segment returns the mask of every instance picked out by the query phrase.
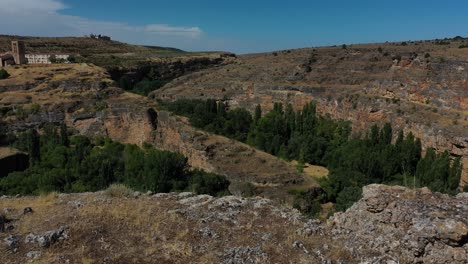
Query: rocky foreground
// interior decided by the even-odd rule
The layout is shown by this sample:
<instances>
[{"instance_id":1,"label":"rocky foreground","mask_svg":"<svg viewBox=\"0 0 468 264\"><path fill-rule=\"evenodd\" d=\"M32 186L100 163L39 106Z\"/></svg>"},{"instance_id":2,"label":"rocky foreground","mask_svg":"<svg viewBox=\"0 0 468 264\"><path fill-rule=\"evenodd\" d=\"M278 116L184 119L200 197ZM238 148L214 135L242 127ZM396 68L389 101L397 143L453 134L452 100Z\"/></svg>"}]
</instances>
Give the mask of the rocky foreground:
<instances>
[{"instance_id":1,"label":"rocky foreground","mask_svg":"<svg viewBox=\"0 0 468 264\"><path fill-rule=\"evenodd\" d=\"M106 192L78 194L52 194L47 196L18 198L4 197L0 199L1 218L0 223L0 263L244 263L468 263L468 193L452 197L423 189L413 190L401 187L392 187L381 185L370 185L363 188L363 198L346 212L336 214L324 223L304 217L297 211L279 206L264 198L243 198L231 196L220 198L189 193L151 194L135 193L129 197L112 197Z\"/></svg>"}]
</instances>

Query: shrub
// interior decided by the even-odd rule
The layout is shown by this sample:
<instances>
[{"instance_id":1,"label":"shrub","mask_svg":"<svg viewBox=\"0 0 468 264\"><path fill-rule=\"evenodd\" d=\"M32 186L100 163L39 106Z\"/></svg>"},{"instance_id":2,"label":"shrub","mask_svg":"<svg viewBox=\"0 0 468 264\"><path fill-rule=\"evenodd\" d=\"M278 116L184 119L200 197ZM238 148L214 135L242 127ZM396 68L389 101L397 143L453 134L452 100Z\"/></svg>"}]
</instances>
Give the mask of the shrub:
<instances>
[{"instance_id":1,"label":"shrub","mask_svg":"<svg viewBox=\"0 0 468 264\"><path fill-rule=\"evenodd\" d=\"M30 110L32 114L36 114L39 113L39 112L41 108L41 106L39 104L35 103L33 105L32 103Z\"/></svg>"},{"instance_id":2,"label":"shrub","mask_svg":"<svg viewBox=\"0 0 468 264\"><path fill-rule=\"evenodd\" d=\"M242 197L252 197L256 195L256 189L254 185L252 183L248 182L247 183L243 183L239 186L239 190L241 194Z\"/></svg>"},{"instance_id":3,"label":"shrub","mask_svg":"<svg viewBox=\"0 0 468 264\"><path fill-rule=\"evenodd\" d=\"M199 194L208 194L214 196L222 196L228 194L227 188L228 188L230 183L225 177L218 175L197 170L193 172L193 176L191 177L190 182L191 187L190 188L192 192Z\"/></svg>"},{"instance_id":4,"label":"shrub","mask_svg":"<svg viewBox=\"0 0 468 264\"><path fill-rule=\"evenodd\" d=\"M115 197L119 198L126 197L130 196L133 192L134 191L130 188L122 184L112 184L105 190L105 194L111 197Z\"/></svg>"},{"instance_id":5,"label":"shrub","mask_svg":"<svg viewBox=\"0 0 468 264\"><path fill-rule=\"evenodd\" d=\"M5 79L9 77L10 76L8 72L4 69L0 69L0 80L3 79Z\"/></svg>"},{"instance_id":6,"label":"shrub","mask_svg":"<svg viewBox=\"0 0 468 264\"><path fill-rule=\"evenodd\" d=\"M439 40L441 41L437 41L436 40L435 45L450 45L450 41Z\"/></svg>"},{"instance_id":7,"label":"shrub","mask_svg":"<svg viewBox=\"0 0 468 264\"><path fill-rule=\"evenodd\" d=\"M358 187L345 187L338 195L336 201L336 209L339 211L343 211L350 207L357 201L361 198L362 193L362 189Z\"/></svg>"}]
</instances>

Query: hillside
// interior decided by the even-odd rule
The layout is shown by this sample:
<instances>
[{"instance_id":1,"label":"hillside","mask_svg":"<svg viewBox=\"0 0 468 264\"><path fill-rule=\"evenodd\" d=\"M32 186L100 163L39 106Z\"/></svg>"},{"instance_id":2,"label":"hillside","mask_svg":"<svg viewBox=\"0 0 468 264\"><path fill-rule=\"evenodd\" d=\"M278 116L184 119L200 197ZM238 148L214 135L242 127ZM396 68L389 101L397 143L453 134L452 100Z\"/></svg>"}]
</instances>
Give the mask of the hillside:
<instances>
[{"instance_id":1,"label":"hillside","mask_svg":"<svg viewBox=\"0 0 468 264\"><path fill-rule=\"evenodd\" d=\"M462 157L465 163L462 184L468 183L468 81L468 49L464 48L468 41L460 37L455 39L355 45L287 50L277 52L239 56L236 62L222 67L204 70L178 78L151 94L152 99L175 100L179 98L211 98L223 100L233 107L242 107L253 111L256 105L260 104L266 113L271 110L275 102L290 104L299 109L307 103L313 100L317 102L318 111L337 119L351 120L355 132L364 132L373 124L391 123L396 130L401 129L407 133L411 132L422 140L424 148L432 147L439 151L447 150L454 157Z\"/></svg>"},{"instance_id":2,"label":"hillside","mask_svg":"<svg viewBox=\"0 0 468 264\"><path fill-rule=\"evenodd\" d=\"M178 49L172 48L145 46L147 47L132 45L116 41L108 41L82 37L32 37L22 36L0 35L0 51L6 51L11 50L11 41L16 40L20 40L25 42L26 52L35 53L64 53L88 55L106 53L110 54L117 53L158 53L162 54L169 53L183 53L183 51Z\"/></svg>"},{"instance_id":3,"label":"hillside","mask_svg":"<svg viewBox=\"0 0 468 264\"><path fill-rule=\"evenodd\" d=\"M411 190L400 187L371 185L364 188L362 199L344 213L336 214L325 223L307 218L294 210L277 206L269 200L258 197L248 199L231 196L217 198L206 195L194 195L190 193L150 194L132 193L128 195L111 196L108 192L77 194L51 194L39 197L0 197L2 212L0 228L4 227L5 232L0 232L0 254L4 264L32 262L37 263L245 263L442 263L458 264L466 263L468 252L467 236L468 232L468 196L460 193L456 198L431 192L426 189Z\"/></svg>"},{"instance_id":4,"label":"hillside","mask_svg":"<svg viewBox=\"0 0 468 264\"><path fill-rule=\"evenodd\" d=\"M247 191L280 201L290 203L292 199L287 189L300 186L305 179L303 174L298 173L294 166L271 155L257 150L250 146L191 127L183 117L179 117L161 109L157 103L142 96L122 91L110 78L109 74L102 68L86 64L71 64L65 65L53 64L51 65L30 65L8 69L11 75L7 80L0 80L0 134L25 131L30 128L40 128L49 123L59 124L64 123L76 133L94 137L103 136L124 143L142 145L147 142L162 149L183 153L192 167L224 175L231 181L230 191L235 194L241 194ZM316 187L316 183L309 183L308 187ZM189 60L186 69L192 64ZM251 183L254 187L249 189Z\"/></svg>"},{"instance_id":5,"label":"hillside","mask_svg":"<svg viewBox=\"0 0 468 264\"><path fill-rule=\"evenodd\" d=\"M101 40L83 37L36 37L18 36L0 35L0 52L11 51L11 41L16 40L24 40L26 53L67 53L73 56L77 62L90 63L103 67L110 68L122 67L123 68L133 68L143 64L147 65L165 58L176 58L181 59L192 58L201 58L213 56L218 56L224 52L186 52L182 50L168 47L144 46L133 45L116 41L111 41Z\"/></svg>"}]
</instances>

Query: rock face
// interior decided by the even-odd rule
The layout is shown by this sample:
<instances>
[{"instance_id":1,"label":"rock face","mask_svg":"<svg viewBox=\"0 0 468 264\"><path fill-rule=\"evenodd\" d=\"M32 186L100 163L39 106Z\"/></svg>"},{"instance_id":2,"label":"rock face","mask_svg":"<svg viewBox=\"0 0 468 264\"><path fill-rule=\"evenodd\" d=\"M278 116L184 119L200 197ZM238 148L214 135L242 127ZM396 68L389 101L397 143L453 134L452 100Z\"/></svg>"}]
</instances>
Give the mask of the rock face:
<instances>
[{"instance_id":1,"label":"rock face","mask_svg":"<svg viewBox=\"0 0 468 264\"><path fill-rule=\"evenodd\" d=\"M188 193L142 194L138 196L125 198L110 198L103 193L65 194L47 197L46 202L43 197L0 198L0 208L9 208L6 218L13 219L6 233L0 233L2 259L9 263L23 263L32 258L45 263L65 262L76 263L85 259L91 262L126 263L132 262L141 263L187 262L194 263L466 263L468 259L468 195L464 193L454 197L431 192L427 189L413 190L398 186L370 185L363 188L363 198L345 212L336 214L325 223L307 218L296 210L283 207L271 200L259 197L245 198L229 196L219 198ZM28 204L34 206L35 214L13 216ZM71 206L79 202L83 206L77 207Z\"/></svg>"},{"instance_id":2,"label":"rock face","mask_svg":"<svg viewBox=\"0 0 468 264\"><path fill-rule=\"evenodd\" d=\"M380 185L370 185L363 188L363 198L344 213L337 213L329 220L333 226L331 233L339 238L345 237L345 246L350 249L353 255L359 255L366 251L371 255L375 255L374 259L391 260L397 263L466 263L468 256L468 193L462 193L455 197L451 197L438 193L433 193L425 188L417 190L410 190L403 187L392 187Z\"/></svg>"}]
</instances>

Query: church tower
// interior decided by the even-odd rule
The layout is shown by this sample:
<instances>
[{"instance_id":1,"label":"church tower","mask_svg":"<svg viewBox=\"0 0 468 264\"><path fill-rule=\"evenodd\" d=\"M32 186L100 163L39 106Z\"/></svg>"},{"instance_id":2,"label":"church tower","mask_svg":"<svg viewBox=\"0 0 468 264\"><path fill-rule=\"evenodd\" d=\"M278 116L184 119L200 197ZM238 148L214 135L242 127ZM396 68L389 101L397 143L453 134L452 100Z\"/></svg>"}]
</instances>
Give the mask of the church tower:
<instances>
[{"instance_id":1,"label":"church tower","mask_svg":"<svg viewBox=\"0 0 468 264\"><path fill-rule=\"evenodd\" d=\"M14 59L16 64L20 65L21 64L26 64L27 62L25 55L25 47L24 42L20 41L12 41L12 51Z\"/></svg>"}]
</instances>

